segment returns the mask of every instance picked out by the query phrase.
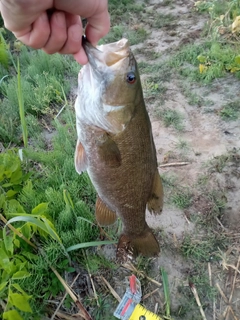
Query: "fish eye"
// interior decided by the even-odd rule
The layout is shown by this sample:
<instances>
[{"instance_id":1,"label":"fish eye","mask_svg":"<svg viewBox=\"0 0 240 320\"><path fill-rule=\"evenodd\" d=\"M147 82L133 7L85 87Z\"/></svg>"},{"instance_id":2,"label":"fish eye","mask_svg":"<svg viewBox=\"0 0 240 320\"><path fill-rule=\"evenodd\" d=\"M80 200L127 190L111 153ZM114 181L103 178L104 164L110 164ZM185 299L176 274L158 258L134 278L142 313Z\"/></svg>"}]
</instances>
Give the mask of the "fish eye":
<instances>
[{"instance_id":1,"label":"fish eye","mask_svg":"<svg viewBox=\"0 0 240 320\"><path fill-rule=\"evenodd\" d=\"M133 72L129 72L127 75L127 82L131 84L135 83L136 79L135 73Z\"/></svg>"}]
</instances>

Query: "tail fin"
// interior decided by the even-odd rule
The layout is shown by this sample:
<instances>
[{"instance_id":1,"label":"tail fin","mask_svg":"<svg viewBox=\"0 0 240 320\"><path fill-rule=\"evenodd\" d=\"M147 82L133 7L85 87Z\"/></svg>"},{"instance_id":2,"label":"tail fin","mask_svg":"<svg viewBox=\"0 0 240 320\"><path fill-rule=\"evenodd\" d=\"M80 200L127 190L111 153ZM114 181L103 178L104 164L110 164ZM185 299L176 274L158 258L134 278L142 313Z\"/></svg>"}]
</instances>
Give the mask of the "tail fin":
<instances>
[{"instance_id":1,"label":"tail fin","mask_svg":"<svg viewBox=\"0 0 240 320\"><path fill-rule=\"evenodd\" d=\"M118 243L117 254L117 259L121 261L126 261L129 256L136 256L140 254L141 254L148 257L156 256L160 253L160 249L159 244L157 240L153 234L150 228L147 227L140 235L136 236L131 235L127 234L122 234L120 238Z\"/></svg>"}]
</instances>

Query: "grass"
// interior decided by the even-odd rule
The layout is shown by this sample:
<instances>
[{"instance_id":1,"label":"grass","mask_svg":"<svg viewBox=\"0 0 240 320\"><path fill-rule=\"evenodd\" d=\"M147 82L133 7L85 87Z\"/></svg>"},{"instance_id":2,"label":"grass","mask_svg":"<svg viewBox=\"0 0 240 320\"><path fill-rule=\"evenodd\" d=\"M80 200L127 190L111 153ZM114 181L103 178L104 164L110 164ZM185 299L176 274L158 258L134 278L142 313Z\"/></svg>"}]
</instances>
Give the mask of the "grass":
<instances>
[{"instance_id":1,"label":"grass","mask_svg":"<svg viewBox=\"0 0 240 320\"><path fill-rule=\"evenodd\" d=\"M215 79L223 77L226 73L230 72L236 75L238 79L240 75L240 65L238 60L239 52L239 47L238 42L234 45L227 44L210 40L206 40L199 44L190 44L184 47L171 58L168 62L169 66L177 70L179 74L196 82L200 82L204 84L207 84L211 82Z\"/></svg>"},{"instance_id":2,"label":"grass","mask_svg":"<svg viewBox=\"0 0 240 320\"><path fill-rule=\"evenodd\" d=\"M172 195L170 199L171 203L175 205L175 206L180 209L184 209L188 208L191 205L192 201L192 195L188 189L184 189L180 190L176 190Z\"/></svg>"},{"instance_id":3,"label":"grass","mask_svg":"<svg viewBox=\"0 0 240 320\"><path fill-rule=\"evenodd\" d=\"M89 307L90 312L94 319L113 319L112 312L116 304L98 276L107 275L110 283L123 287L125 274L119 266L105 257L96 249L80 249L69 252L71 265L65 249L86 242L96 242L99 236L99 230L95 224L93 213L96 195L88 176L84 174L80 176L75 173L73 160L76 138L72 87L77 87L77 73L81 67L70 58L57 55L47 55L40 51L32 51L14 41L10 33L4 32L3 36L10 45L10 51L6 53L1 40L0 48L0 79L0 140L4 147L16 154L16 147L23 148L23 140L28 141L28 148L24 149L24 162L19 162L24 174L19 183L9 187L0 178L0 213L5 212L9 219L14 212L30 214L41 204L48 209L41 216L48 219L61 240L61 245L46 235L33 224L30 226L19 221L13 223L26 237L35 241L44 255L38 254L31 248L9 230L5 238L1 227L0 234L0 250L4 247L12 264L22 272L26 272L24 277L9 281L25 289L27 295L32 295L29 304L36 320L41 318L49 306L49 300L59 301L63 291L63 287L51 270L49 264L72 280L80 268L81 275L77 286L84 305ZM209 84L220 77L233 74L238 82L240 69L238 34L230 31L229 27L239 13L239 1L198 1L196 8L199 14L208 11L210 19L207 32L201 42L183 46L172 52L159 53L147 48L135 49L135 54L141 53L146 59L138 64L140 73L146 75L143 85L146 100L160 101L161 105L156 113L164 126L174 128L178 132L184 130L183 116L179 111L164 107L163 98L166 92L165 82L177 79L192 83L183 91L189 103L201 107L206 101L192 92L192 86ZM178 168L171 168L162 174L165 196L165 203L180 209L195 226L194 234L185 233L181 239L177 239L180 247L175 248L176 260L180 254L189 267L185 277L186 281L194 284L197 289L204 308L208 309L213 299L217 299L216 290L209 283L208 264L215 268L220 263L219 250L226 251L230 244L226 235L218 227L217 218L220 222L226 205L226 192L218 188L212 188L209 175L222 174L231 166L237 165L238 161L237 153L233 150L225 155L215 157L201 173L195 186L185 186L180 183ZM109 0L112 25L111 31L102 42L118 41L122 36L128 37L131 44L143 43L148 37L150 28L168 30L175 28L178 21L170 14L164 14L148 9L147 2L139 4L132 0ZM170 274L162 271L163 288L161 293L165 298L165 317L200 319L198 307L188 286L179 286L179 292L183 300L177 312L171 311L172 305ZM150 292L149 282L143 274L154 273L152 260L139 257L136 263L144 292ZM235 99L222 106L218 114L224 121L235 121L239 119L239 102ZM181 156L188 154L190 147L186 140L180 138L174 146ZM98 296L97 300L85 287L91 288L88 271L92 274ZM24 98L24 117L26 124L23 131L19 111L18 102ZM13 64L18 56L21 69L21 90L18 86L17 71ZM117 227L106 229L115 240L122 226L120 222ZM70 314L74 308L70 299L66 298L64 304ZM20 312L26 320L33 320L31 314ZM167 0L160 5L171 7L174 2ZM198 195L202 212L198 212L196 202ZM0 301L7 302L2 290L0 294ZM65 110L55 119L56 115L64 104ZM14 239L14 249L11 256L11 239ZM219 18L221 14L227 14L222 22ZM0 262L0 278L3 275ZM226 33L222 35L217 31L222 30ZM13 171L15 177L20 171ZM10 168L14 170L15 163ZM168 236L165 231L164 238Z\"/></svg>"},{"instance_id":4,"label":"grass","mask_svg":"<svg viewBox=\"0 0 240 320\"><path fill-rule=\"evenodd\" d=\"M240 113L240 105L238 100L231 102L223 106L223 107L220 111L220 115L223 120L228 121L235 121L239 119Z\"/></svg>"},{"instance_id":5,"label":"grass","mask_svg":"<svg viewBox=\"0 0 240 320\"><path fill-rule=\"evenodd\" d=\"M21 67L21 83L22 93L24 100L25 116L33 115L36 120L43 115L48 115L48 119L52 119L60 109L59 107L65 103L63 92L67 95L70 93L70 82L67 78L71 75L71 78L77 79L77 74L79 66L69 58L66 59L59 55L54 55L50 56L40 51L33 51L31 54L31 64L29 58L29 53L25 47L22 47L19 56L19 60ZM7 144L14 138L14 142L21 143L21 131L20 120L18 110L17 79L13 72L13 75L6 78L0 87L0 94L1 98L0 111L2 115L0 122L0 140Z\"/></svg>"},{"instance_id":6,"label":"grass","mask_svg":"<svg viewBox=\"0 0 240 320\"><path fill-rule=\"evenodd\" d=\"M156 114L159 119L163 121L163 122L166 127L172 127L178 131L183 131L184 129L183 121L183 117L181 113L179 111L170 109L171 108L163 108L159 110L156 110Z\"/></svg>"},{"instance_id":7,"label":"grass","mask_svg":"<svg viewBox=\"0 0 240 320\"><path fill-rule=\"evenodd\" d=\"M169 26L175 22L176 18L171 14L165 14L154 12L153 13L153 18L152 27L157 29Z\"/></svg>"}]
</instances>

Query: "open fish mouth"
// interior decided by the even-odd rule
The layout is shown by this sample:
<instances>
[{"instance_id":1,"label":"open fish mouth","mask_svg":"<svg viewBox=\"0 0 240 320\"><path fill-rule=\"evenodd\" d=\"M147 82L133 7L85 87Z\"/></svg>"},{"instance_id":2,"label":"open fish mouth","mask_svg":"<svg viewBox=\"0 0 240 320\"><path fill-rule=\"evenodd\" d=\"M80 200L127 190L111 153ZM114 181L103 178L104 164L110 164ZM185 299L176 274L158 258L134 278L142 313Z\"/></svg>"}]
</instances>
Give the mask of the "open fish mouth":
<instances>
[{"instance_id":1,"label":"open fish mouth","mask_svg":"<svg viewBox=\"0 0 240 320\"><path fill-rule=\"evenodd\" d=\"M129 57L130 51L130 47L129 42L128 40L124 38L116 42L108 44L106 44L95 47L88 41L86 37L83 37L82 42L83 47L85 51L89 61L89 63L94 70L99 71L107 67L111 67L113 66L118 67L118 64L124 59Z\"/></svg>"}]
</instances>

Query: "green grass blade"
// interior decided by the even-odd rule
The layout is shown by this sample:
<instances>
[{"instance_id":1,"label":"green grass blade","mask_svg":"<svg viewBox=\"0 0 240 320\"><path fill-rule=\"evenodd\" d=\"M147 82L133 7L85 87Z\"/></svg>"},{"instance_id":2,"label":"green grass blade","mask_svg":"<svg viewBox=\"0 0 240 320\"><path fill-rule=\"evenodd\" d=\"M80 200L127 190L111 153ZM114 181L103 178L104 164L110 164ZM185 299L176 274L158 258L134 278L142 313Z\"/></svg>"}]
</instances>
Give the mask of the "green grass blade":
<instances>
[{"instance_id":1,"label":"green grass blade","mask_svg":"<svg viewBox=\"0 0 240 320\"><path fill-rule=\"evenodd\" d=\"M18 85L18 89L17 90L19 109L20 117L22 130L23 138L23 140L25 148L28 146L28 135L26 122L24 106L24 102L22 90L21 81L21 77L19 60L18 58L17 72Z\"/></svg>"},{"instance_id":2,"label":"green grass blade","mask_svg":"<svg viewBox=\"0 0 240 320\"><path fill-rule=\"evenodd\" d=\"M165 270L163 269L165 268L161 268L162 278L164 292L165 300L166 308L165 306L166 317L170 318L170 294L169 287L168 276Z\"/></svg>"},{"instance_id":3,"label":"green grass blade","mask_svg":"<svg viewBox=\"0 0 240 320\"><path fill-rule=\"evenodd\" d=\"M108 244L114 244L118 242L116 241L111 241L105 240L107 241L97 241L82 243L71 246L65 250L68 252L76 250L90 247L103 245Z\"/></svg>"},{"instance_id":4,"label":"green grass blade","mask_svg":"<svg viewBox=\"0 0 240 320\"><path fill-rule=\"evenodd\" d=\"M13 224L11 223L19 221L24 222L28 222L35 225L36 226L47 233L49 235L55 240L61 243L61 240L55 230L53 230L46 220L43 222L31 216L27 216L25 215L26 216L21 216L15 217L9 220L6 224L6 226L9 224Z\"/></svg>"},{"instance_id":5,"label":"green grass blade","mask_svg":"<svg viewBox=\"0 0 240 320\"><path fill-rule=\"evenodd\" d=\"M1 30L0 33L0 64L1 64L6 68L10 67L9 66L9 59L7 47L3 37L1 33Z\"/></svg>"}]
</instances>

